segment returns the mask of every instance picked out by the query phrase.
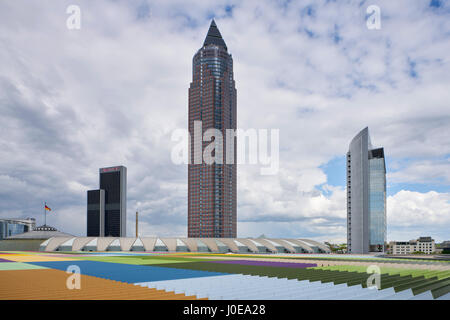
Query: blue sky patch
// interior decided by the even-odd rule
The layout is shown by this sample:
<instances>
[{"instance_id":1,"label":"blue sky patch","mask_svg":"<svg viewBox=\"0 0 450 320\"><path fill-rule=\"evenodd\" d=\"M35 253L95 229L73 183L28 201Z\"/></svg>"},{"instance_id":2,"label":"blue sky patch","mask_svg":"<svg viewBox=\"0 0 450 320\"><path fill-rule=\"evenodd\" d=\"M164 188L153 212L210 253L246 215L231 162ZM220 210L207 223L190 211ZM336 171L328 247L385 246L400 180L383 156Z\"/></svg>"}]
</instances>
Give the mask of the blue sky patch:
<instances>
[{"instance_id":1,"label":"blue sky patch","mask_svg":"<svg viewBox=\"0 0 450 320\"><path fill-rule=\"evenodd\" d=\"M327 163L319 167L324 171L327 176L327 184L335 186L346 186L346 156L339 156L341 157L336 157L332 159Z\"/></svg>"},{"instance_id":2,"label":"blue sky patch","mask_svg":"<svg viewBox=\"0 0 450 320\"><path fill-rule=\"evenodd\" d=\"M442 2L439 0L431 0L429 6L435 8L440 8L442 6Z\"/></svg>"}]
</instances>

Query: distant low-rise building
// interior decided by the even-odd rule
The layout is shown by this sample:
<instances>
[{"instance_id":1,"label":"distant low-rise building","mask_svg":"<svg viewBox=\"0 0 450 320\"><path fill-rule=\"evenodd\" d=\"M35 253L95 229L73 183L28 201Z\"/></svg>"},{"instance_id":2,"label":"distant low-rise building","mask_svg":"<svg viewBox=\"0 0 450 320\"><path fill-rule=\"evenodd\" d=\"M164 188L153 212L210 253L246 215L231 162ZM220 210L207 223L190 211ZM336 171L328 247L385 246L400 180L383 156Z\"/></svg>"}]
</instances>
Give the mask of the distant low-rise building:
<instances>
[{"instance_id":1,"label":"distant low-rise building","mask_svg":"<svg viewBox=\"0 0 450 320\"><path fill-rule=\"evenodd\" d=\"M435 242L431 237L421 237L417 240L403 241L394 241L389 243L389 252L393 254L399 255L406 254L411 254L415 252L422 252L426 254L431 254L436 251Z\"/></svg>"},{"instance_id":2,"label":"distant low-rise building","mask_svg":"<svg viewBox=\"0 0 450 320\"><path fill-rule=\"evenodd\" d=\"M12 236L33 230L35 227L35 219L33 218L20 219L10 218L0 218L0 240L2 240Z\"/></svg>"},{"instance_id":3,"label":"distant low-rise building","mask_svg":"<svg viewBox=\"0 0 450 320\"><path fill-rule=\"evenodd\" d=\"M436 248L436 252L440 254L450 254L450 241L443 241L442 243L438 244L438 247Z\"/></svg>"},{"instance_id":4,"label":"distant low-rise building","mask_svg":"<svg viewBox=\"0 0 450 320\"><path fill-rule=\"evenodd\" d=\"M55 228L47 225L43 225L21 233L12 235L5 238L0 241L0 251L38 251L42 242L42 241L50 239L50 238L55 239L61 238L74 237L73 235L65 233L59 231Z\"/></svg>"}]
</instances>

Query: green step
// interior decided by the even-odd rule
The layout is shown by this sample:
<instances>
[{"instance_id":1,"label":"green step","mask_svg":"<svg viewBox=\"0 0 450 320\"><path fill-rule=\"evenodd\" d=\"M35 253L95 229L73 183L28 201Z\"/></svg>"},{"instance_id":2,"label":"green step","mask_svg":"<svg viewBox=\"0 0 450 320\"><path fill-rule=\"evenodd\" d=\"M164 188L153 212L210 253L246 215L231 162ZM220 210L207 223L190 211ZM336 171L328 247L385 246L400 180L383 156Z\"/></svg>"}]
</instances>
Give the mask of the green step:
<instances>
[{"instance_id":1,"label":"green step","mask_svg":"<svg viewBox=\"0 0 450 320\"><path fill-rule=\"evenodd\" d=\"M415 296L416 295L430 290L437 289L450 285L450 279L446 279L444 280L439 280L433 281L430 283L428 283L414 287L412 290Z\"/></svg>"},{"instance_id":2,"label":"green step","mask_svg":"<svg viewBox=\"0 0 450 320\"><path fill-rule=\"evenodd\" d=\"M413 281L397 286L394 286L395 293L396 292L397 292L412 288L415 286L421 285L422 284L429 283L433 280L427 279L421 279ZM436 278L431 278L436 280L438 279Z\"/></svg>"},{"instance_id":3,"label":"green step","mask_svg":"<svg viewBox=\"0 0 450 320\"><path fill-rule=\"evenodd\" d=\"M434 299L436 299L450 292L450 285L446 285L439 288L435 289L432 290L432 295Z\"/></svg>"},{"instance_id":4,"label":"green step","mask_svg":"<svg viewBox=\"0 0 450 320\"><path fill-rule=\"evenodd\" d=\"M409 276L399 279L383 282L381 284L383 289L391 287L397 287L401 285L408 284L414 281L419 280L426 280L423 276L419 278L413 278Z\"/></svg>"}]
</instances>

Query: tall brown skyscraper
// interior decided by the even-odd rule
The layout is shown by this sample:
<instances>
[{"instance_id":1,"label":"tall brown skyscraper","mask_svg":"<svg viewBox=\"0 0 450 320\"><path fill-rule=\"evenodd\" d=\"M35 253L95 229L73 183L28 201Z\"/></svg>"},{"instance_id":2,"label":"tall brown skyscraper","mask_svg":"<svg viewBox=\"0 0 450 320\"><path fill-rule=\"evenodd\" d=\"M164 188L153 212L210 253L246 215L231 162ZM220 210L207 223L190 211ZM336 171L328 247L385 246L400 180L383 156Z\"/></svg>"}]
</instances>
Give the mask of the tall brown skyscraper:
<instances>
[{"instance_id":1,"label":"tall brown skyscraper","mask_svg":"<svg viewBox=\"0 0 450 320\"><path fill-rule=\"evenodd\" d=\"M237 234L236 212L237 208L236 159L236 138L231 141L226 141L226 129L236 129L236 95L235 82L233 76L233 63L232 56L228 53L226 45L213 19L202 47L193 57L193 78L189 90L189 121L188 125L191 138L191 160L188 166L188 237L201 237L234 238ZM202 156L201 164L194 161L194 121L202 121L202 134L210 128L214 128L222 132L223 140L223 164L206 164ZM226 163L227 150L233 141L233 163ZM202 153L211 142L205 140L202 144ZM216 157L221 152L216 149L215 153Z\"/></svg>"}]
</instances>

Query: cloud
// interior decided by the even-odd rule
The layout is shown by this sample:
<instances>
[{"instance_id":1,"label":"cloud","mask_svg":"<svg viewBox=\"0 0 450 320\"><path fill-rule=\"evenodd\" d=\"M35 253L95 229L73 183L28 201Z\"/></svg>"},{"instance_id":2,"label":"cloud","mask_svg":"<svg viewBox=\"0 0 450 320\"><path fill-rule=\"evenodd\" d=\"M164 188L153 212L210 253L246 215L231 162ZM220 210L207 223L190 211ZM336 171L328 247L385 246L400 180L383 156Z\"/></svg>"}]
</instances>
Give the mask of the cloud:
<instances>
[{"instance_id":1,"label":"cloud","mask_svg":"<svg viewBox=\"0 0 450 320\"><path fill-rule=\"evenodd\" d=\"M422 193L403 190L395 195L387 198L387 203L389 215L388 216L389 223L393 226L399 226L406 227L412 225L422 225L422 226L439 224L444 225L450 225L450 195L439 193L432 191L426 193Z\"/></svg>"},{"instance_id":2,"label":"cloud","mask_svg":"<svg viewBox=\"0 0 450 320\"><path fill-rule=\"evenodd\" d=\"M388 197L387 202L387 214L388 232L390 240L406 240L415 239L421 236L427 235L435 238L440 241L448 239L448 230L450 230L450 194L431 191L424 193L403 190L392 196Z\"/></svg>"},{"instance_id":3,"label":"cloud","mask_svg":"<svg viewBox=\"0 0 450 320\"><path fill-rule=\"evenodd\" d=\"M82 30L67 30L65 9L71 2L4 1L0 2L0 69L0 216L34 216L39 219L43 202L48 201L54 214L52 222L63 231L81 235L85 233L86 190L98 188L98 167L123 164L128 167L128 234L134 234L134 212L139 209L143 234L186 235L187 207L187 167L171 164L172 130L187 127L188 88L192 75L192 58L203 42L210 20L214 17L233 57L238 97L238 127L243 128L280 128L280 170L277 176L259 176L259 167L243 166L238 167L238 232L240 236L259 235L259 231L275 236L309 237L317 239L345 239L345 190L329 183L322 166L334 158L345 155L350 141L361 128L369 126L373 143L385 147L386 156L399 164L387 177L396 183L449 183L449 164L444 160L450 153L449 114L448 110L450 73L448 53L450 20L448 3L430 7L425 2L379 1L382 14L382 30L367 30L365 23L365 4L358 1L339 2L319 1L218 1L207 4L203 1L78 1L82 15ZM431 216L442 208L430 204ZM427 192L412 195L419 200ZM392 208L403 208L396 202Z\"/></svg>"},{"instance_id":4,"label":"cloud","mask_svg":"<svg viewBox=\"0 0 450 320\"><path fill-rule=\"evenodd\" d=\"M409 164L402 168L398 171L391 172L388 176L389 180L395 183L431 183L445 185L447 186L450 185L450 158L442 161L433 161L429 160L421 161L416 161Z\"/></svg>"}]
</instances>

